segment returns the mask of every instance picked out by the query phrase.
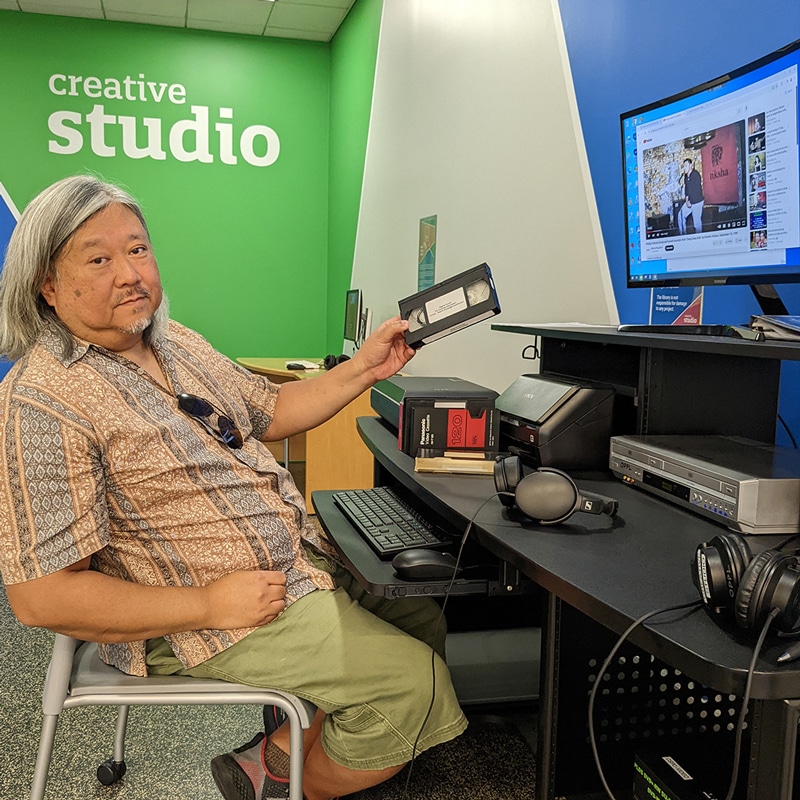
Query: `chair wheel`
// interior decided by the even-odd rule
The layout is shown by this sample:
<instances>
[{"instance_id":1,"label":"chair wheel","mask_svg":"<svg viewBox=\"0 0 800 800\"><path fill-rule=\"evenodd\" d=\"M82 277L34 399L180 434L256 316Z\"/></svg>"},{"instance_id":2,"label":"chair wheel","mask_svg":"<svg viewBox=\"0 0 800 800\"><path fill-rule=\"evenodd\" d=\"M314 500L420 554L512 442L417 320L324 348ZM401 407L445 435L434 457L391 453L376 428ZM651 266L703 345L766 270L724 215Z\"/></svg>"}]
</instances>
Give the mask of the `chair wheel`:
<instances>
[{"instance_id":1,"label":"chair wheel","mask_svg":"<svg viewBox=\"0 0 800 800\"><path fill-rule=\"evenodd\" d=\"M120 762L116 762L112 759L108 759L97 767L97 777L100 783L107 786L115 783L122 779L126 772L127 767L124 761Z\"/></svg>"}]
</instances>

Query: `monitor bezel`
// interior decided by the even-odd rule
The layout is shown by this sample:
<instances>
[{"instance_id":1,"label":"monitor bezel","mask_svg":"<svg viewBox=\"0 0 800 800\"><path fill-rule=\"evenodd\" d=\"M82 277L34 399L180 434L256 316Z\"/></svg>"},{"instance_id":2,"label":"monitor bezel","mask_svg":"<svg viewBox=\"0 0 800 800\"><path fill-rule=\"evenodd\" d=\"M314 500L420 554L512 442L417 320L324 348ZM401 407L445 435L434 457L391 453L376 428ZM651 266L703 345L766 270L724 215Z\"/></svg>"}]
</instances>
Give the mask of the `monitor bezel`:
<instances>
[{"instance_id":1,"label":"monitor bezel","mask_svg":"<svg viewBox=\"0 0 800 800\"><path fill-rule=\"evenodd\" d=\"M362 330L362 317L363 297L362 290L355 288L351 288L346 291L345 314L343 328L343 337L345 341L359 345ZM351 298L355 298L355 303L351 303ZM350 319L352 314L355 315L354 319ZM355 311L351 310L355 307Z\"/></svg>"},{"instance_id":2,"label":"monitor bezel","mask_svg":"<svg viewBox=\"0 0 800 800\"><path fill-rule=\"evenodd\" d=\"M662 277L650 279L632 278L631 273L630 241L628 211L628 192L626 166L625 122L629 119L664 107L731 82L800 50L800 38L757 59L724 74L690 88L620 114L620 136L622 168L623 209L625 233L625 264L627 288L654 288L661 287L747 285L754 286L800 283L800 265L792 272L760 272L756 274L743 272L741 268L731 268L731 273L725 273L723 269L717 268L701 275L696 274L672 278Z\"/></svg>"}]
</instances>

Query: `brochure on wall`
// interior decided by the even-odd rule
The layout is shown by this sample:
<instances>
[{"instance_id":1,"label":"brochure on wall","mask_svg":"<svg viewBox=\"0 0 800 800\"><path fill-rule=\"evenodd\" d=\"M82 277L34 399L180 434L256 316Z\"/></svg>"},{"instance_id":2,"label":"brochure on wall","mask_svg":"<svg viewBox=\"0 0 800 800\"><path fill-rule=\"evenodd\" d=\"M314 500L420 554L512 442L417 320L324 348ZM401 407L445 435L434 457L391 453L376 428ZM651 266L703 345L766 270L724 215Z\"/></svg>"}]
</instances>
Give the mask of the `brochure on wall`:
<instances>
[{"instance_id":1,"label":"brochure on wall","mask_svg":"<svg viewBox=\"0 0 800 800\"><path fill-rule=\"evenodd\" d=\"M420 219L419 234L418 282L417 292L435 285L435 265L436 249L437 215Z\"/></svg>"},{"instance_id":2,"label":"brochure on wall","mask_svg":"<svg viewBox=\"0 0 800 800\"><path fill-rule=\"evenodd\" d=\"M702 287L672 287L668 288L655 288L651 290L650 324L673 325L697 325L701 323L702 315L703 293Z\"/></svg>"}]
</instances>

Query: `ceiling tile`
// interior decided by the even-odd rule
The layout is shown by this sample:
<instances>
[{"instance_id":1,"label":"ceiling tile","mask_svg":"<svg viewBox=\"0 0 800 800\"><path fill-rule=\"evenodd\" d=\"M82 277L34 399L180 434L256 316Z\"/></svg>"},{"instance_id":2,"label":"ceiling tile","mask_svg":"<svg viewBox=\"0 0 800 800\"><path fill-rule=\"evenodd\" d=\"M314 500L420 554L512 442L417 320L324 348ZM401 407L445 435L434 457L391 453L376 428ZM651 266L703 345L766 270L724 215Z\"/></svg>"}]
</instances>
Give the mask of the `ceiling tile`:
<instances>
[{"instance_id":1,"label":"ceiling tile","mask_svg":"<svg viewBox=\"0 0 800 800\"><path fill-rule=\"evenodd\" d=\"M265 26L262 24L257 24L237 23L224 21L202 20L188 20L187 28L198 30L206 30L219 32L258 36L262 35Z\"/></svg>"},{"instance_id":2,"label":"ceiling tile","mask_svg":"<svg viewBox=\"0 0 800 800\"><path fill-rule=\"evenodd\" d=\"M269 24L264 32L264 36L269 37L284 38L311 41L328 42L332 38L333 32L315 31L309 31L293 29L285 29L274 27Z\"/></svg>"},{"instance_id":3,"label":"ceiling tile","mask_svg":"<svg viewBox=\"0 0 800 800\"><path fill-rule=\"evenodd\" d=\"M90 18L103 19L102 9L99 7L89 6L90 0L83 0L82 4L61 2L53 2L53 0L30 0L29 2L25 2L22 10L30 13L49 14L59 16Z\"/></svg>"},{"instance_id":4,"label":"ceiling tile","mask_svg":"<svg viewBox=\"0 0 800 800\"><path fill-rule=\"evenodd\" d=\"M184 20L186 13L186 0L131 0L103 0L103 4L107 17L111 19L110 12L117 13L137 14L154 17L179 17Z\"/></svg>"},{"instance_id":5,"label":"ceiling tile","mask_svg":"<svg viewBox=\"0 0 800 800\"><path fill-rule=\"evenodd\" d=\"M286 4L292 4L290 3L324 7L328 7L348 9L354 4L355 0L279 0L279 2Z\"/></svg>"},{"instance_id":6,"label":"ceiling tile","mask_svg":"<svg viewBox=\"0 0 800 800\"><path fill-rule=\"evenodd\" d=\"M185 28L185 20L183 14L179 17L156 16L132 12L111 12L106 9L106 20L115 21L175 27Z\"/></svg>"},{"instance_id":7,"label":"ceiling tile","mask_svg":"<svg viewBox=\"0 0 800 800\"><path fill-rule=\"evenodd\" d=\"M330 41L351 7L357 0L217 0L0 0L0 9L14 11L87 18L104 18L115 21L219 31L249 35L260 35L316 41Z\"/></svg>"},{"instance_id":8,"label":"ceiling tile","mask_svg":"<svg viewBox=\"0 0 800 800\"><path fill-rule=\"evenodd\" d=\"M310 31L331 32L336 30L346 14L346 10L341 8L325 8L306 4L277 2L274 7L270 20L270 24L280 28Z\"/></svg>"},{"instance_id":9,"label":"ceiling tile","mask_svg":"<svg viewBox=\"0 0 800 800\"><path fill-rule=\"evenodd\" d=\"M272 11L273 3L260 0L229 0L223 4L216 0L189 0L187 17L190 25L195 21L218 21L240 25L261 25L262 30Z\"/></svg>"},{"instance_id":10,"label":"ceiling tile","mask_svg":"<svg viewBox=\"0 0 800 800\"><path fill-rule=\"evenodd\" d=\"M48 7L54 9L52 13L60 13L72 10L93 10L102 13L102 5L101 0L19 0L19 8L23 11L33 11L32 7Z\"/></svg>"}]
</instances>

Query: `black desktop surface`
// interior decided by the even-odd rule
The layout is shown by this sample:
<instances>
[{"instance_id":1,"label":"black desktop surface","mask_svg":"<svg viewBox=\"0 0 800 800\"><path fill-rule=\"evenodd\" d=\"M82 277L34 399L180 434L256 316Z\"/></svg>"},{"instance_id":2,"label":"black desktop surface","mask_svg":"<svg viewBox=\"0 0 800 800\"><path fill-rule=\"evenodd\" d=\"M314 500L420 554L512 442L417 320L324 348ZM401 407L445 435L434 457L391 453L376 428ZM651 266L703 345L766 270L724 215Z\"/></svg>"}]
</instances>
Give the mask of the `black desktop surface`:
<instances>
[{"instance_id":1,"label":"black desktop surface","mask_svg":"<svg viewBox=\"0 0 800 800\"><path fill-rule=\"evenodd\" d=\"M762 358L780 360L800 360L800 342L772 340L758 341L727 336L695 335L638 331L619 331L616 325L570 325L523 323L491 323L492 330L536 336L551 337L567 340L584 340L589 336L595 341L606 344L656 349L685 351L689 350L699 353L729 355L737 357Z\"/></svg>"},{"instance_id":2,"label":"black desktop surface","mask_svg":"<svg viewBox=\"0 0 800 800\"><path fill-rule=\"evenodd\" d=\"M413 459L397 449L396 435L378 418L358 418L359 432L385 472L454 526L462 528L476 514L472 535L485 547L535 581L538 585L619 635L634 621L648 612L700 599L692 583L690 565L698 544L727 529L614 479L607 473L587 477L575 476L579 487L618 499L620 505L617 520L578 513L561 526L543 527L510 514L495 495L491 476L457 476L414 473ZM724 693L742 695L756 635L739 630L732 624L723 629L701 609L691 612L672 612L648 621L630 634L630 641L698 681ZM756 665L751 690L753 699L800 698L800 670L791 664L778 666L775 661L787 642L770 633ZM780 541L781 537L758 537L765 545Z\"/></svg>"}]
</instances>

